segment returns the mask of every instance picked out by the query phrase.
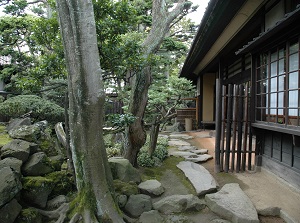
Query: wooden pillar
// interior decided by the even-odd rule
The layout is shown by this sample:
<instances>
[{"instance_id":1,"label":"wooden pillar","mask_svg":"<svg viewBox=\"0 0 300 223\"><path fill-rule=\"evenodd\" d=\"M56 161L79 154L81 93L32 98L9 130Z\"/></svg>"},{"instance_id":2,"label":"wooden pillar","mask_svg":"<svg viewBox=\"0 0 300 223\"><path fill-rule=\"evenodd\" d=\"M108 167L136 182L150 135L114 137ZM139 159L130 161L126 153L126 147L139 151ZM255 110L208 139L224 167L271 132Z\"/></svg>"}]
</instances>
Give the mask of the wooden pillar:
<instances>
[{"instance_id":1,"label":"wooden pillar","mask_svg":"<svg viewBox=\"0 0 300 223\"><path fill-rule=\"evenodd\" d=\"M215 147L215 171L216 173L220 172L220 152L221 132L221 122L222 104L222 87L221 82L219 78L217 78L216 81L216 118L215 122L216 128Z\"/></svg>"}]
</instances>

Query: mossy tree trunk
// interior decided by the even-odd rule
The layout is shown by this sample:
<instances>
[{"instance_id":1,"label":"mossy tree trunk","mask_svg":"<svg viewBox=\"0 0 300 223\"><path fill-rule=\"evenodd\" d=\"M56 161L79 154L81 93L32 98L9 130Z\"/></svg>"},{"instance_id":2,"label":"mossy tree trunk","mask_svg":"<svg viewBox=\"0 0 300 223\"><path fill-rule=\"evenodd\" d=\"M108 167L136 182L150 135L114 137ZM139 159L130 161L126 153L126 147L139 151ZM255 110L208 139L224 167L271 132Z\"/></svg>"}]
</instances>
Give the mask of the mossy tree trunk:
<instances>
[{"instance_id":1,"label":"mossy tree trunk","mask_svg":"<svg viewBox=\"0 0 300 223\"><path fill-rule=\"evenodd\" d=\"M70 144L76 175L76 181L79 197L78 207L82 207L80 211L85 222L123 222L123 219L120 217L112 195L112 179L103 142L103 132L102 128L103 116L103 109L105 94L102 81L99 56L97 44L93 7L91 0L56 0L58 11L68 73L69 110Z\"/></svg>"},{"instance_id":2,"label":"mossy tree trunk","mask_svg":"<svg viewBox=\"0 0 300 223\"><path fill-rule=\"evenodd\" d=\"M137 156L140 149L144 144L146 140L146 132L144 128L143 120L148 98L148 90L151 83L151 71L150 67L145 67L141 72L137 74L133 80L131 91L131 95L129 108L129 112L138 118L131 124L127 132L127 142L125 150L125 157L130 161L132 165L136 166ZM144 50L144 57L147 58L152 54L156 52L160 47L163 40L168 33L170 28L174 23L178 22L177 18L182 16L189 9L190 5L187 0L178 0L176 7L172 11L168 11L165 0L153 0L152 7L152 25L151 30L143 44Z\"/></svg>"}]
</instances>

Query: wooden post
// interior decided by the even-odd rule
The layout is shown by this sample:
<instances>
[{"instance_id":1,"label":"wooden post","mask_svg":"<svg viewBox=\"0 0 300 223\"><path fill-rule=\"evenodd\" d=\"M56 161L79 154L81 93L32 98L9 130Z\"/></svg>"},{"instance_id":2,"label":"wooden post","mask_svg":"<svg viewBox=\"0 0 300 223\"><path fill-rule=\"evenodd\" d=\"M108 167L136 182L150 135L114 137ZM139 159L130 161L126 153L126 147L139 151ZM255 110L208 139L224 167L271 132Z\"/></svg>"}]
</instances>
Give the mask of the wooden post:
<instances>
[{"instance_id":1,"label":"wooden post","mask_svg":"<svg viewBox=\"0 0 300 223\"><path fill-rule=\"evenodd\" d=\"M242 127L243 107L243 86L241 85L239 85L238 106L238 114L237 118L238 126L238 134L237 151L237 155L236 170L237 174L240 170L241 158L242 139Z\"/></svg>"},{"instance_id":2,"label":"wooden post","mask_svg":"<svg viewBox=\"0 0 300 223\"><path fill-rule=\"evenodd\" d=\"M220 170L223 171L224 165L224 149L225 129L226 123L225 125L226 109L226 86L223 85L222 88L222 108L221 112L222 116L221 135L221 146L220 163Z\"/></svg>"},{"instance_id":3,"label":"wooden post","mask_svg":"<svg viewBox=\"0 0 300 223\"><path fill-rule=\"evenodd\" d=\"M244 123L243 140L243 148L242 165L242 170L245 171L246 167L247 147L248 129L248 82L245 86L244 91L245 91L244 102L244 117L243 119Z\"/></svg>"},{"instance_id":4,"label":"wooden post","mask_svg":"<svg viewBox=\"0 0 300 223\"><path fill-rule=\"evenodd\" d=\"M221 107L222 109L221 102L222 104L221 86L220 79L216 79L216 118L215 122L216 124L216 128L215 147L215 167L214 169L216 173L219 173L220 171L220 150L221 132Z\"/></svg>"},{"instance_id":5,"label":"wooden post","mask_svg":"<svg viewBox=\"0 0 300 223\"><path fill-rule=\"evenodd\" d=\"M237 120L238 102L238 98L237 100L238 92L238 85L234 85L233 96L233 119L232 123L233 127L233 133L232 146L232 150L231 167L231 171L233 172L235 168L234 165L235 165L235 161L236 143L236 138L237 124Z\"/></svg>"},{"instance_id":6,"label":"wooden post","mask_svg":"<svg viewBox=\"0 0 300 223\"><path fill-rule=\"evenodd\" d=\"M229 166L230 150L231 138L231 127L232 109L232 99L233 101L232 94L232 84L230 84L228 85L227 102L227 112L226 129L226 142L225 159L225 164L224 171L227 172L228 172Z\"/></svg>"}]
</instances>

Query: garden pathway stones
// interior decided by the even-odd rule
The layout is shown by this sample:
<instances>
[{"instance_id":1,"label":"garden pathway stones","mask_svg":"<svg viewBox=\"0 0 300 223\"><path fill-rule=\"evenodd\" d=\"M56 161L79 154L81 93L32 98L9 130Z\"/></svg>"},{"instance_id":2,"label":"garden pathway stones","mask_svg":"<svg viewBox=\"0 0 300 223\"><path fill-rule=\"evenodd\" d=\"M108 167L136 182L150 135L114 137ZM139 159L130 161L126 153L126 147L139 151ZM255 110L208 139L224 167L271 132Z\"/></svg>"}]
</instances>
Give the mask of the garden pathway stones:
<instances>
[{"instance_id":1,"label":"garden pathway stones","mask_svg":"<svg viewBox=\"0 0 300 223\"><path fill-rule=\"evenodd\" d=\"M188 161L183 161L178 164L177 165L178 168L182 170L185 175L189 180L195 189L198 196L213 192L217 190L218 184L211 174L202 166L198 164Z\"/></svg>"},{"instance_id":2,"label":"garden pathway stones","mask_svg":"<svg viewBox=\"0 0 300 223\"><path fill-rule=\"evenodd\" d=\"M184 146L190 146L190 143L187 142L182 140L176 139L171 139L170 141L169 139L168 145L171 146L177 146L175 147Z\"/></svg>"},{"instance_id":3,"label":"garden pathway stones","mask_svg":"<svg viewBox=\"0 0 300 223\"><path fill-rule=\"evenodd\" d=\"M240 188L239 184L235 183L231 183L229 184L225 184L220 191L214 194L206 194L205 198L207 205L211 210L223 218L232 222L237 223L259 223L258 215L256 210L252 202Z\"/></svg>"},{"instance_id":4,"label":"garden pathway stones","mask_svg":"<svg viewBox=\"0 0 300 223\"><path fill-rule=\"evenodd\" d=\"M187 134L170 134L169 138L170 136L171 139L175 139L173 138L178 139L187 139L185 140L189 139L193 139L194 137Z\"/></svg>"},{"instance_id":5,"label":"garden pathway stones","mask_svg":"<svg viewBox=\"0 0 300 223\"><path fill-rule=\"evenodd\" d=\"M159 181L155 180L148 180L144 182L143 182L138 185L138 187L142 193L152 196L158 196L164 193L164 189Z\"/></svg>"},{"instance_id":6,"label":"garden pathway stones","mask_svg":"<svg viewBox=\"0 0 300 223\"><path fill-rule=\"evenodd\" d=\"M204 155L193 155L185 157L184 157L186 161L189 161L197 163L198 162L204 162L208 160L213 158L212 156L207 154L202 154Z\"/></svg>"}]
</instances>

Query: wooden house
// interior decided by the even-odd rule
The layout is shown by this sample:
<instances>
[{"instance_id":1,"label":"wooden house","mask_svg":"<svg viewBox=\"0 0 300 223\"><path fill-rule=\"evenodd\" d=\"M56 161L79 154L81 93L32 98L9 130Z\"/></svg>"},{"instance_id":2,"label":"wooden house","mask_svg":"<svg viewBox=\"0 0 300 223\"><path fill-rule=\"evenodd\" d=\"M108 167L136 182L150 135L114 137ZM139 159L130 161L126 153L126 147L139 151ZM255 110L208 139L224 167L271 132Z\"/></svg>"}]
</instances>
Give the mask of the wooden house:
<instances>
[{"instance_id":1,"label":"wooden house","mask_svg":"<svg viewBox=\"0 0 300 223\"><path fill-rule=\"evenodd\" d=\"M197 86L198 107L197 118L200 127L209 123L215 124L216 131L215 166L216 171L241 171L252 170L258 166L262 166L300 189L300 74L299 70L300 64L300 0L211 0L207 8L187 58L179 76L192 80Z\"/></svg>"}]
</instances>

